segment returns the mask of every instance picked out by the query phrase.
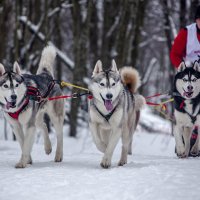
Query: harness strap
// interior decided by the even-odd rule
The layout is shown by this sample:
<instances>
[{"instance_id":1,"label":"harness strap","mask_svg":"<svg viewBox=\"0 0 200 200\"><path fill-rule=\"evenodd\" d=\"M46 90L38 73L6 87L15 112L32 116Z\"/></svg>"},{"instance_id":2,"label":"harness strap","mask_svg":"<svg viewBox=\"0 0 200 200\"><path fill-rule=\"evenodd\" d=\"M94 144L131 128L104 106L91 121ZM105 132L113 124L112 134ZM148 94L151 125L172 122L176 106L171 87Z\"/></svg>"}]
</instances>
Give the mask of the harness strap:
<instances>
[{"instance_id":1,"label":"harness strap","mask_svg":"<svg viewBox=\"0 0 200 200\"><path fill-rule=\"evenodd\" d=\"M184 99L180 104L179 108L182 109L184 109L184 111L188 114L191 119L192 123L194 123L196 121L197 115L195 116L193 116L186 111L184 108L185 104Z\"/></svg>"},{"instance_id":2,"label":"harness strap","mask_svg":"<svg viewBox=\"0 0 200 200\"><path fill-rule=\"evenodd\" d=\"M17 111L13 113L11 112L6 113L10 115L10 117L12 117L14 119L18 120L19 116L20 113L27 107L29 103L29 99L27 98L26 98L21 108Z\"/></svg>"},{"instance_id":3,"label":"harness strap","mask_svg":"<svg viewBox=\"0 0 200 200\"><path fill-rule=\"evenodd\" d=\"M48 89L44 95L43 94L42 98L46 98L48 96L55 85L55 81L53 81L49 84Z\"/></svg>"},{"instance_id":4,"label":"harness strap","mask_svg":"<svg viewBox=\"0 0 200 200\"><path fill-rule=\"evenodd\" d=\"M116 109L117 108L117 104L115 107L111 112L106 115L103 115L101 111L95 106L97 105L94 105L94 106L98 112L102 117L106 119L107 123L111 117Z\"/></svg>"},{"instance_id":5,"label":"harness strap","mask_svg":"<svg viewBox=\"0 0 200 200\"><path fill-rule=\"evenodd\" d=\"M181 103L179 108L182 109L183 109L185 102L184 104L184 99Z\"/></svg>"},{"instance_id":6,"label":"harness strap","mask_svg":"<svg viewBox=\"0 0 200 200\"><path fill-rule=\"evenodd\" d=\"M46 99L48 95L49 95L55 84L55 81L52 81L49 85L47 90L44 95L41 94L38 88L36 88L32 86L28 86L27 95L28 96L30 100L36 101L40 103L42 102L40 101L45 101L42 99Z\"/></svg>"}]
</instances>

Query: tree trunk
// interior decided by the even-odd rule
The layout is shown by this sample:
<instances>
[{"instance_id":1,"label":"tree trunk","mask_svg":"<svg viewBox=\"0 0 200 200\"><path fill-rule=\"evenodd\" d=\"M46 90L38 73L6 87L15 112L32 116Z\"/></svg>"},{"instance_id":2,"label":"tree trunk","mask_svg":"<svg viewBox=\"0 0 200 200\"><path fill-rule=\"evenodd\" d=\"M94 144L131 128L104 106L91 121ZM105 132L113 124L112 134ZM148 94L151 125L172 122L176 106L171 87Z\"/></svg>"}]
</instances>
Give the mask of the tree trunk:
<instances>
[{"instance_id":1,"label":"tree trunk","mask_svg":"<svg viewBox=\"0 0 200 200\"><path fill-rule=\"evenodd\" d=\"M134 37L132 45L133 48L131 54L132 61L132 65L137 68L136 63L136 62L138 58L139 49L138 45L139 46L141 31L141 29L143 25L145 13L145 9L147 4L147 1L141 0L139 0L138 3L138 7L136 13L136 19L135 23Z\"/></svg>"},{"instance_id":2,"label":"tree trunk","mask_svg":"<svg viewBox=\"0 0 200 200\"><path fill-rule=\"evenodd\" d=\"M75 67L73 73L73 82L75 85L79 85L84 86L83 78L87 75L87 70L86 66L87 62L88 46L89 39L87 38L89 37L90 23L92 8L92 1L89 0L87 3L88 3L87 12L87 17L84 22L82 18L81 17L81 11L79 2L77 0L73 0L72 14L73 18L73 26L74 46L74 53ZM77 133L77 128L78 112L80 103L80 99L72 99L71 103L70 118L70 131L69 135L73 137L75 137ZM72 93L76 92L76 89L72 88Z\"/></svg>"},{"instance_id":3,"label":"tree trunk","mask_svg":"<svg viewBox=\"0 0 200 200\"><path fill-rule=\"evenodd\" d=\"M112 58L116 56L113 52L113 44L115 44L116 39L116 35L117 29L119 22L119 18L118 13L119 15L120 2L121 4L122 0L118 1L114 0L105 0L104 3L104 8L103 6L104 13L103 20L104 18L103 25L103 37L102 41L101 58L103 62L103 66L107 68L110 66L111 60Z\"/></svg>"},{"instance_id":4,"label":"tree trunk","mask_svg":"<svg viewBox=\"0 0 200 200\"><path fill-rule=\"evenodd\" d=\"M186 0L180 0L180 28L184 28L186 25L187 20L186 17L186 12L187 14L186 7Z\"/></svg>"},{"instance_id":5,"label":"tree trunk","mask_svg":"<svg viewBox=\"0 0 200 200\"><path fill-rule=\"evenodd\" d=\"M10 29L9 24L8 22L10 17L10 13L14 12L12 10L12 6L10 2L9 3L6 1L0 1L0 6L3 10L3 12L0 12L0 30L2 30L4 31L1 31L0 44L1 44L0 47L0 59L1 61L7 57L6 55L6 51L8 42L8 33ZM6 21L7 23L5 23Z\"/></svg>"},{"instance_id":6,"label":"tree trunk","mask_svg":"<svg viewBox=\"0 0 200 200\"><path fill-rule=\"evenodd\" d=\"M131 11L130 9L131 5L129 1L130 0L125 0L122 2L121 9L121 14L119 24L119 28L117 38L116 40L117 46L116 48L117 54L116 60L118 67L121 67L126 64L126 57L127 57L126 53L127 45L126 47L127 41L126 43L127 37L127 30L128 28Z\"/></svg>"}]
</instances>

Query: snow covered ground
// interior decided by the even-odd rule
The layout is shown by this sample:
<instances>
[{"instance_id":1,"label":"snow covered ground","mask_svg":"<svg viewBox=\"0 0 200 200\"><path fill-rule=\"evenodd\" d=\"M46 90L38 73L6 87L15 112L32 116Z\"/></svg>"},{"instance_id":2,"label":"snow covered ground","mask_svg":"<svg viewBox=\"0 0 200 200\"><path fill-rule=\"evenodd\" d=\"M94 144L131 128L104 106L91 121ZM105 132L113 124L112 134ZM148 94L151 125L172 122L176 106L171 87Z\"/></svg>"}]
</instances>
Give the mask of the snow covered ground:
<instances>
[{"instance_id":1,"label":"snow covered ground","mask_svg":"<svg viewBox=\"0 0 200 200\"><path fill-rule=\"evenodd\" d=\"M199 192L200 162L200 158L178 159L174 153L174 138L168 134L152 134L146 133L139 127L134 137L133 148L133 155L128 157L128 164L122 167L117 166L120 154L120 143L116 149L113 157L111 169L102 169L99 164L103 155L98 152L92 142L89 131L86 129L82 130L77 139L68 138L66 128L65 128L64 151L64 159L62 163L54 163L53 160L55 153L55 135L51 133L51 140L53 144L53 151L50 156L45 155L43 148L42 139L35 144L32 152L33 164L24 169L15 169L14 166L20 156L20 150L17 142L0 140L0 200L22 200L26 199L31 200L94 200L188 200L200 200ZM167 122L150 115L145 112L142 116L143 120L151 119L156 125L164 129L170 128L166 126Z\"/></svg>"}]
</instances>

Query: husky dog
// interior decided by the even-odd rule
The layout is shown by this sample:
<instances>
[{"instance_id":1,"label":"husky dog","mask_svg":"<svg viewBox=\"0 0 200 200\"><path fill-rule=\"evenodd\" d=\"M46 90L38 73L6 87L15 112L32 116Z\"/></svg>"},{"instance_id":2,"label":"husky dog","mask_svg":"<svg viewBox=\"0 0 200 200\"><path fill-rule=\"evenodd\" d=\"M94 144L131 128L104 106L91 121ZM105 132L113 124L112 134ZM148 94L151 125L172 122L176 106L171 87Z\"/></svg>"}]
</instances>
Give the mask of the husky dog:
<instances>
[{"instance_id":1,"label":"husky dog","mask_svg":"<svg viewBox=\"0 0 200 200\"><path fill-rule=\"evenodd\" d=\"M194 129L199 133L200 117L200 67L197 61L188 68L183 61L179 67L177 72L175 76L174 85L174 95L175 111L174 113L176 122L174 130L175 141L176 143L176 152L178 157L182 158L187 157L190 155L197 156L199 152L199 134L196 134L196 141L192 147L191 144L191 139L193 135Z\"/></svg>"},{"instance_id":2,"label":"husky dog","mask_svg":"<svg viewBox=\"0 0 200 200\"><path fill-rule=\"evenodd\" d=\"M114 60L112 60L112 65L110 70L104 71L102 67L102 63L99 59L96 64L93 72L91 84L89 88L94 98L89 101L89 116L90 114L89 124L92 135L93 140L96 146L104 155L100 165L104 168L107 168L111 166L111 160L113 152L121 136L122 139L122 147L121 158L118 164L120 167L127 163L127 154L130 153L131 155L132 137L134 132L139 118L139 111L145 103L145 99L140 95L134 94L140 85L140 78L138 72L134 69L130 67L122 68L121 72L118 71L116 64Z\"/></svg>"},{"instance_id":3,"label":"husky dog","mask_svg":"<svg viewBox=\"0 0 200 200\"><path fill-rule=\"evenodd\" d=\"M59 85L53 81L53 64L56 56L56 52L53 46L48 46L43 50L37 73L37 75L22 74L19 66L17 62L14 63L13 70L7 72L2 64L0 64L0 105L2 106L6 120L7 120L13 129L13 131L20 145L22 152L21 158L17 164L16 163L16 168L24 168L28 164L32 164L31 153L36 127L40 128L43 132L45 149L46 154L50 154L52 150L51 143L48 135L48 131L46 126L43 120L44 113L48 114L55 128L57 135L57 146L55 158L55 162L61 162L63 157L63 135L62 131L64 118L64 100L48 101L45 98L55 96L62 94ZM43 97L43 99L36 101L37 97ZM39 92L41 96L38 95Z\"/></svg>"}]
</instances>

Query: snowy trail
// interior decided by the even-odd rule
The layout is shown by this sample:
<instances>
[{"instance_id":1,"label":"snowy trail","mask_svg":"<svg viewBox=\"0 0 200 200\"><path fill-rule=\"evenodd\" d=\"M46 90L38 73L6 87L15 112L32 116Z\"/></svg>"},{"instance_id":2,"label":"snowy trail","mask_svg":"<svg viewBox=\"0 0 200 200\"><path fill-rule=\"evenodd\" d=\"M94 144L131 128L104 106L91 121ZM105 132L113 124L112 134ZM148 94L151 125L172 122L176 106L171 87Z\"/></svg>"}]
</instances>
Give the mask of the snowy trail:
<instances>
[{"instance_id":1,"label":"snowy trail","mask_svg":"<svg viewBox=\"0 0 200 200\"><path fill-rule=\"evenodd\" d=\"M92 200L149 200L200 200L198 189L200 173L199 167L200 163L200 158L177 159L174 153L174 139L170 136L161 135L141 134L137 133L134 138L134 152L132 156L129 156L127 165L123 167L117 167L117 163L119 158L120 144L117 148L113 157L112 167L109 169L102 169L99 165L102 155L95 148L89 136L75 140L76 139L65 138L64 149L64 161L61 163L53 163L54 152L49 156L45 155L42 144L35 144L32 155L34 164L25 169L15 169L13 165L18 161L20 154L19 148L16 142L7 141L7 142L0 140L0 200L21 200L25 199L34 200L85 200L83 199ZM54 144L54 138L51 138ZM53 148L55 151L55 144Z\"/></svg>"}]
</instances>

